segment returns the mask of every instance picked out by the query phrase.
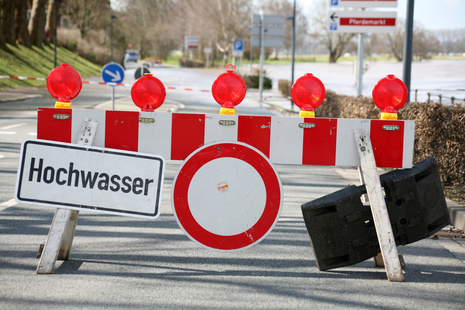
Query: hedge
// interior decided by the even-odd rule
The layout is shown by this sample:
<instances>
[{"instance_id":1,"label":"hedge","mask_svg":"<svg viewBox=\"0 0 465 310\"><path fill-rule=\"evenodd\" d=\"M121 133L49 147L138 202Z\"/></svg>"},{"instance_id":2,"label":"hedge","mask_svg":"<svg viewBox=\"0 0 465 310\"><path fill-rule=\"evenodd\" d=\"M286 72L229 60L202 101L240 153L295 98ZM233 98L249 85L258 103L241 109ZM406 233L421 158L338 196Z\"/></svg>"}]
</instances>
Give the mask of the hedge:
<instances>
[{"instance_id":1,"label":"hedge","mask_svg":"<svg viewBox=\"0 0 465 310\"><path fill-rule=\"evenodd\" d=\"M433 156L438 163L441 176L444 185L465 186L465 108L462 104L445 105L437 103L407 103L398 113L398 120L415 120L415 126L414 163ZM367 97L354 97L339 95L332 91L327 91L325 102L315 110L316 117L341 118L379 119L381 112L375 105L372 99ZM283 92L284 96L290 95ZM282 85L286 83L279 81Z\"/></svg>"}]
</instances>

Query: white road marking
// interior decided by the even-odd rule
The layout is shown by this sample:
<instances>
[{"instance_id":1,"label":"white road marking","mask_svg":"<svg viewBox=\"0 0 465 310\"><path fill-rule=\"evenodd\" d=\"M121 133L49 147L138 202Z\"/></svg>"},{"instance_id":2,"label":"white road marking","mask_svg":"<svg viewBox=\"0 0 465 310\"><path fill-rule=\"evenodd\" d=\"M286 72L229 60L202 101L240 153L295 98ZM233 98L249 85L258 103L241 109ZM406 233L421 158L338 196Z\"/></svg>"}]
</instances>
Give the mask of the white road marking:
<instances>
[{"instance_id":1,"label":"white road marking","mask_svg":"<svg viewBox=\"0 0 465 310\"><path fill-rule=\"evenodd\" d=\"M0 131L0 134L8 135L12 135L16 134L16 132L8 131Z\"/></svg>"},{"instance_id":2,"label":"white road marking","mask_svg":"<svg viewBox=\"0 0 465 310\"><path fill-rule=\"evenodd\" d=\"M4 210L17 204L17 203L15 199L11 199L11 200L4 202L0 204L0 212Z\"/></svg>"},{"instance_id":3,"label":"white road marking","mask_svg":"<svg viewBox=\"0 0 465 310\"><path fill-rule=\"evenodd\" d=\"M8 126L0 127L1 130L5 130L14 128L19 127L25 125L25 123L16 123L18 124L13 124Z\"/></svg>"}]
</instances>

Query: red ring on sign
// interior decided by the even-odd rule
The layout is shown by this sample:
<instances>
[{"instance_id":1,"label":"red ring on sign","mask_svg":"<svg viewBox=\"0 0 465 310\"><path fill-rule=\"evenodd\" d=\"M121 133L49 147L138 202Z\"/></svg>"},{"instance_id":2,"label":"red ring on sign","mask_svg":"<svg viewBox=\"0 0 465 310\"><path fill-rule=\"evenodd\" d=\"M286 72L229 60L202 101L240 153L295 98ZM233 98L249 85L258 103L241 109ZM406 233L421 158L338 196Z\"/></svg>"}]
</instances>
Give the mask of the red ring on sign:
<instances>
[{"instance_id":1,"label":"red ring on sign","mask_svg":"<svg viewBox=\"0 0 465 310\"><path fill-rule=\"evenodd\" d=\"M219 250L235 250L248 247L262 240L273 227L277 220L281 209L282 195L281 184L276 172L266 157L257 150L246 144L242 143L217 143L199 149L188 157L179 171L174 182L173 194L172 198L173 204L173 210L180 225L190 238L207 247ZM244 161L253 167L261 177L265 185L266 199L265 207L261 216L256 223L252 227L245 231L236 235L226 236L215 234L203 228L195 219L189 207L188 194L188 190L192 179L199 169L210 161L225 157L234 158Z\"/></svg>"}]
</instances>

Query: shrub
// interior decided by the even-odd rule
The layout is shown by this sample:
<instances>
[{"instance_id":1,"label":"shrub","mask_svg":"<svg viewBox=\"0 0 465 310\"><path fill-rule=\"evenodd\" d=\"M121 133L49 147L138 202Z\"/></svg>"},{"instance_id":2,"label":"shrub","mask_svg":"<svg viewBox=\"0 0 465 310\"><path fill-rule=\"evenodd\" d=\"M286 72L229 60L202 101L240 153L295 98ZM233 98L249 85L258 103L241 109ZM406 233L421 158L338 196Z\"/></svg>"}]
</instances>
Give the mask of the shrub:
<instances>
[{"instance_id":1,"label":"shrub","mask_svg":"<svg viewBox=\"0 0 465 310\"><path fill-rule=\"evenodd\" d=\"M259 75L244 75L240 77L242 77L245 83L247 88L259 88ZM272 87L272 80L269 78L265 76L263 78L263 88L266 89L271 89Z\"/></svg>"}]
</instances>

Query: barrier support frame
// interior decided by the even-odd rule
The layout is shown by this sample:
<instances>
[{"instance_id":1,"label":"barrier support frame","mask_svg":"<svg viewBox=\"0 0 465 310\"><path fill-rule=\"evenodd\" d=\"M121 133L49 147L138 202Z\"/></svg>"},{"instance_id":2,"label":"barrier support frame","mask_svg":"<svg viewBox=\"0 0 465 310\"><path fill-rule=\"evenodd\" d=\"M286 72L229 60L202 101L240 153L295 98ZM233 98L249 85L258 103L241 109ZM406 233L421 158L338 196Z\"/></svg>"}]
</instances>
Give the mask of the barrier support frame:
<instances>
[{"instance_id":1,"label":"barrier support frame","mask_svg":"<svg viewBox=\"0 0 465 310\"><path fill-rule=\"evenodd\" d=\"M40 259L36 271L37 274L49 274L53 273L55 263L57 259L63 260L67 260L69 257L79 214L80 211L68 209L58 208L55 212L46 241L40 254ZM82 124L80 133L76 144L80 145L89 146L93 144L94 138L98 127L98 123L96 120L85 118Z\"/></svg>"},{"instance_id":2,"label":"barrier support frame","mask_svg":"<svg viewBox=\"0 0 465 310\"><path fill-rule=\"evenodd\" d=\"M361 177L366 187L371 210L373 217L377 236L381 250L381 253L387 276L389 281L396 282L401 282L405 281L400 260L395 241L383 192L379 176L368 130L364 129L354 130L354 138L359 156L360 160L360 165Z\"/></svg>"}]
</instances>

